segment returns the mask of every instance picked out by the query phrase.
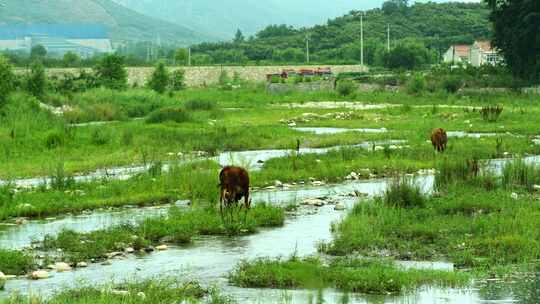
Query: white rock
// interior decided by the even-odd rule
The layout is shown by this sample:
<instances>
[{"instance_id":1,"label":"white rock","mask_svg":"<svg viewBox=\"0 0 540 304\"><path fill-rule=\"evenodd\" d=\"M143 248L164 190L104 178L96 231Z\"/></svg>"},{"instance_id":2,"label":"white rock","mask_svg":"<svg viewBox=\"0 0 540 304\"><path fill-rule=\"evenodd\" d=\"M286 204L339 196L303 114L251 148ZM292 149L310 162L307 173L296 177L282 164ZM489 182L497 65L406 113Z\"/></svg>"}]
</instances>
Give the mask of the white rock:
<instances>
[{"instance_id":1,"label":"white rock","mask_svg":"<svg viewBox=\"0 0 540 304\"><path fill-rule=\"evenodd\" d=\"M114 295L127 296L129 293L129 291L123 290L111 290L110 293Z\"/></svg>"},{"instance_id":2,"label":"white rock","mask_svg":"<svg viewBox=\"0 0 540 304\"><path fill-rule=\"evenodd\" d=\"M533 185L533 189L536 191L540 191L540 185Z\"/></svg>"},{"instance_id":3,"label":"white rock","mask_svg":"<svg viewBox=\"0 0 540 304\"><path fill-rule=\"evenodd\" d=\"M302 205L306 205L313 206L321 207L325 205L326 202L320 199L316 198L308 198L303 200Z\"/></svg>"},{"instance_id":4,"label":"white rock","mask_svg":"<svg viewBox=\"0 0 540 304\"><path fill-rule=\"evenodd\" d=\"M375 146L374 150L376 151L380 151L384 150L384 147L380 146Z\"/></svg>"},{"instance_id":5,"label":"white rock","mask_svg":"<svg viewBox=\"0 0 540 304\"><path fill-rule=\"evenodd\" d=\"M46 279L50 277L49 272L48 272L44 270L38 270L31 273L31 278L35 280L44 279Z\"/></svg>"},{"instance_id":6,"label":"white rock","mask_svg":"<svg viewBox=\"0 0 540 304\"><path fill-rule=\"evenodd\" d=\"M296 127L297 124L294 122L292 122L287 125L290 127Z\"/></svg>"},{"instance_id":7,"label":"white rock","mask_svg":"<svg viewBox=\"0 0 540 304\"><path fill-rule=\"evenodd\" d=\"M396 145L390 145L389 148L391 150L396 150L400 148Z\"/></svg>"},{"instance_id":8,"label":"white rock","mask_svg":"<svg viewBox=\"0 0 540 304\"><path fill-rule=\"evenodd\" d=\"M146 299L146 296L144 292L139 292L138 291L137 296L142 299Z\"/></svg>"},{"instance_id":9,"label":"white rock","mask_svg":"<svg viewBox=\"0 0 540 304\"><path fill-rule=\"evenodd\" d=\"M515 200L517 200L519 197L517 193L513 192L511 195L511 198Z\"/></svg>"},{"instance_id":10,"label":"white rock","mask_svg":"<svg viewBox=\"0 0 540 304\"><path fill-rule=\"evenodd\" d=\"M124 251L127 253L133 253L135 251L134 248L130 247L126 247Z\"/></svg>"},{"instance_id":11,"label":"white rock","mask_svg":"<svg viewBox=\"0 0 540 304\"><path fill-rule=\"evenodd\" d=\"M357 173L355 172L351 172L350 175L351 178L357 180L359 179L359 177Z\"/></svg>"},{"instance_id":12,"label":"white rock","mask_svg":"<svg viewBox=\"0 0 540 304\"><path fill-rule=\"evenodd\" d=\"M89 265L85 262L78 262L76 265L77 268L84 268L88 266Z\"/></svg>"},{"instance_id":13,"label":"white rock","mask_svg":"<svg viewBox=\"0 0 540 304\"><path fill-rule=\"evenodd\" d=\"M277 187L283 187L283 183L281 181L277 180L274 182L274 186Z\"/></svg>"},{"instance_id":14,"label":"white rock","mask_svg":"<svg viewBox=\"0 0 540 304\"><path fill-rule=\"evenodd\" d=\"M18 225L23 225L27 223L27 219L25 218L18 218L15 220L15 224Z\"/></svg>"},{"instance_id":15,"label":"white rock","mask_svg":"<svg viewBox=\"0 0 540 304\"><path fill-rule=\"evenodd\" d=\"M73 268L68 264L63 262L58 262L54 264L54 269L59 272L69 271Z\"/></svg>"},{"instance_id":16,"label":"white rock","mask_svg":"<svg viewBox=\"0 0 540 304\"><path fill-rule=\"evenodd\" d=\"M346 208L345 204L344 204L340 202L341 203L338 203L335 205L334 210L339 211L345 210Z\"/></svg>"},{"instance_id":17,"label":"white rock","mask_svg":"<svg viewBox=\"0 0 540 304\"><path fill-rule=\"evenodd\" d=\"M158 245L160 246L156 246L155 249L161 251L167 250L168 248L168 246L166 245Z\"/></svg>"},{"instance_id":18,"label":"white rock","mask_svg":"<svg viewBox=\"0 0 540 304\"><path fill-rule=\"evenodd\" d=\"M274 190L277 188L274 186L269 186L264 188L266 190Z\"/></svg>"},{"instance_id":19,"label":"white rock","mask_svg":"<svg viewBox=\"0 0 540 304\"><path fill-rule=\"evenodd\" d=\"M313 181L311 184L314 186L321 186L325 184L324 182L320 181Z\"/></svg>"}]
</instances>

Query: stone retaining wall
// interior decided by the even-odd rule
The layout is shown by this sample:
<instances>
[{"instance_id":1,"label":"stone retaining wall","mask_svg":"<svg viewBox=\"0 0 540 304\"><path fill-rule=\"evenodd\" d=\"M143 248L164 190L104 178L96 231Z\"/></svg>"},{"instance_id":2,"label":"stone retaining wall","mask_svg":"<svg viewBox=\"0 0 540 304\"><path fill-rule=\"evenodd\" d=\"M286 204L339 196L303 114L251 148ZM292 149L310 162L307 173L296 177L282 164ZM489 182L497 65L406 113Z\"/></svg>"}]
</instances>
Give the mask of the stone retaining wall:
<instances>
[{"instance_id":1,"label":"stone retaining wall","mask_svg":"<svg viewBox=\"0 0 540 304\"><path fill-rule=\"evenodd\" d=\"M191 87L208 85L217 83L222 70L226 71L231 78L236 71L242 79L257 82L261 82L266 81L266 74L279 73L284 69L291 69L298 70L303 68L316 70L317 66L222 66L206 66L204 67L181 67L186 73L186 85ZM136 84L141 85L145 84L152 72L154 68L136 67L127 67L128 75L128 81L130 85ZM367 68L356 65L341 65L337 66L320 66L323 67L330 67L335 74L346 72L359 72L366 71ZM78 73L79 69L70 69L52 68L47 70L47 74L51 76L55 75L60 77L65 73ZM173 71L180 68L178 67L170 67L169 71ZM17 72L24 73L25 69L18 69Z\"/></svg>"}]
</instances>

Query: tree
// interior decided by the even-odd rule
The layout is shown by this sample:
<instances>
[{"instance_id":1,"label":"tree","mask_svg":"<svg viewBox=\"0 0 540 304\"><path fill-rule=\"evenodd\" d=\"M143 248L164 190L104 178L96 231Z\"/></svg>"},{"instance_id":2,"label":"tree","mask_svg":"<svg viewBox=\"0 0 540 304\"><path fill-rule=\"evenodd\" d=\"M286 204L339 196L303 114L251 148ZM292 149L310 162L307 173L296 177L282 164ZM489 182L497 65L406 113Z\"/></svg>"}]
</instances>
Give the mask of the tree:
<instances>
[{"instance_id":1,"label":"tree","mask_svg":"<svg viewBox=\"0 0 540 304\"><path fill-rule=\"evenodd\" d=\"M171 90L176 91L177 91L181 90L185 88L185 71L180 69L178 69L173 72L170 78L170 86Z\"/></svg>"},{"instance_id":2,"label":"tree","mask_svg":"<svg viewBox=\"0 0 540 304\"><path fill-rule=\"evenodd\" d=\"M8 95L13 91L14 87L14 82L15 76L12 70L12 66L10 64L7 59L0 55L0 109L5 105Z\"/></svg>"},{"instance_id":3,"label":"tree","mask_svg":"<svg viewBox=\"0 0 540 304\"><path fill-rule=\"evenodd\" d=\"M47 52L46 48L42 45L37 45L32 47L30 55L31 58L42 58L46 57L47 53Z\"/></svg>"},{"instance_id":4,"label":"tree","mask_svg":"<svg viewBox=\"0 0 540 304\"><path fill-rule=\"evenodd\" d=\"M386 55L384 60L385 62L385 66L392 69L405 69L412 70L420 67L425 64L430 62L431 57L432 57L429 51L423 44L416 42L407 41L402 43L388 53Z\"/></svg>"},{"instance_id":5,"label":"tree","mask_svg":"<svg viewBox=\"0 0 540 304\"><path fill-rule=\"evenodd\" d=\"M161 94L165 92L168 86L170 79L169 74L166 67L164 62L160 61L156 66L154 71L148 83L148 86L153 90Z\"/></svg>"},{"instance_id":6,"label":"tree","mask_svg":"<svg viewBox=\"0 0 540 304\"><path fill-rule=\"evenodd\" d=\"M127 72L124 65L124 57L117 54L110 54L103 57L97 64L94 68L98 83L102 86L112 89L125 89L127 86Z\"/></svg>"},{"instance_id":7,"label":"tree","mask_svg":"<svg viewBox=\"0 0 540 304\"><path fill-rule=\"evenodd\" d=\"M492 10L490 18L494 26L494 35L493 44L500 52L503 56L506 63L514 75L521 78L532 80L540 80L540 38L539 34L540 28L540 2L537 0L487 0Z\"/></svg>"},{"instance_id":8,"label":"tree","mask_svg":"<svg viewBox=\"0 0 540 304\"><path fill-rule=\"evenodd\" d=\"M78 54L71 51L69 51L63 55L63 64L67 67L73 67L78 66L80 62L80 58Z\"/></svg>"},{"instance_id":9,"label":"tree","mask_svg":"<svg viewBox=\"0 0 540 304\"><path fill-rule=\"evenodd\" d=\"M408 0L390 0L385 2L384 2L382 6L382 10L386 15L390 15L395 13L402 12L406 10L408 6Z\"/></svg>"},{"instance_id":10,"label":"tree","mask_svg":"<svg viewBox=\"0 0 540 304\"><path fill-rule=\"evenodd\" d=\"M178 49L177 49L174 55L174 57L176 64L183 65L187 64L188 60L189 54L188 50L185 48L180 48Z\"/></svg>"},{"instance_id":11,"label":"tree","mask_svg":"<svg viewBox=\"0 0 540 304\"><path fill-rule=\"evenodd\" d=\"M28 77L27 82L27 90L34 96L39 99L41 99L45 96L47 81L46 77L45 70L41 62L36 60L32 63L31 67L31 71Z\"/></svg>"},{"instance_id":12,"label":"tree","mask_svg":"<svg viewBox=\"0 0 540 304\"><path fill-rule=\"evenodd\" d=\"M239 29L238 29L235 35L235 36L234 40L233 40L235 44L239 44L245 41L245 38L241 30Z\"/></svg>"}]
</instances>

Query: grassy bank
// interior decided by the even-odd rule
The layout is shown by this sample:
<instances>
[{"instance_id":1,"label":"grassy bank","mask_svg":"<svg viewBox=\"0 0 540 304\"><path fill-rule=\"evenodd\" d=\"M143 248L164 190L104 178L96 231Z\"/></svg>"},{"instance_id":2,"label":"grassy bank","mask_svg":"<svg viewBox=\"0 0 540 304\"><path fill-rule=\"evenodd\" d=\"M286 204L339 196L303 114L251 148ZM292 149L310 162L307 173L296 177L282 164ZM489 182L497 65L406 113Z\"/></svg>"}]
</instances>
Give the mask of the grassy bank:
<instances>
[{"instance_id":1,"label":"grassy bank","mask_svg":"<svg viewBox=\"0 0 540 304\"><path fill-rule=\"evenodd\" d=\"M353 259L338 259L326 264L317 259L302 259L292 258L288 260L261 259L250 261L245 261L236 266L228 278L234 284L241 287L258 288L313 288L318 289L330 287L349 292L381 294L390 293L398 293L412 290L424 285L451 287L467 285L471 277L465 273L430 270L401 269L389 262L384 261Z\"/></svg>"},{"instance_id":2,"label":"grassy bank","mask_svg":"<svg viewBox=\"0 0 540 304\"><path fill-rule=\"evenodd\" d=\"M137 251L144 251L151 245L157 245L165 243L180 245L190 243L196 236L207 235L238 235L254 233L261 227L278 227L284 225L284 213L283 209L260 204L253 207L244 217L244 213L237 214L235 221L224 223L219 212L213 208L192 208L185 210L172 207L167 216L147 219L135 225L121 225L88 233L81 233L65 230L56 236L48 236L43 240L42 250L52 250L61 249L63 256L60 260L67 260L74 263L82 261L97 260L106 258L108 253L116 251L124 251L128 246Z\"/></svg>"},{"instance_id":3,"label":"grassy bank","mask_svg":"<svg viewBox=\"0 0 540 304\"><path fill-rule=\"evenodd\" d=\"M84 287L72 289L58 293L47 299L42 299L31 296L30 298L23 296L13 296L9 299L1 300L0 303L5 304L20 304L24 303L47 304L81 304L85 303L108 304L170 303L204 303L219 304L234 303L231 299L221 295L215 290L204 288L197 282L190 282L184 283L174 279L156 279L135 283L113 284L99 287Z\"/></svg>"}]
</instances>

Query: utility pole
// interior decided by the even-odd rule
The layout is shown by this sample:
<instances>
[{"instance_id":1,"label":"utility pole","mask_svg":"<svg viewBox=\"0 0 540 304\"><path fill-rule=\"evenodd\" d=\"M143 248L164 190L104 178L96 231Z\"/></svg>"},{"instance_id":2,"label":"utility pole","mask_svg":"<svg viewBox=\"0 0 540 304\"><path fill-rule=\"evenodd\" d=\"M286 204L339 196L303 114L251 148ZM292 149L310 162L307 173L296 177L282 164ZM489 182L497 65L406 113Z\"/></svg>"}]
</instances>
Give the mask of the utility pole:
<instances>
[{"instance_id":1,"label":"utility pole","mask_svg":"<svg viewBox=\"0 0 540 304\"><path fill-rule=\"evenodd\" d=\"M361 55L361 65L363 68L364 64L364 41L363 24L363 18L364 12L361 12L360 19L360 25L361 29L360 31Z\"/></svg>"},{"instance_id":2,"label":"utility pole","mask_svg":"<svg viewBox=\"0 0 540 304\"><path fill-rule=\"evenodd\" d=\"M309 34L306 34L306 60L308 64L310 62L309 45Z\"/></svg>"},{"instance_id":3,"label":"utility pole","mask_svg":"<svg viewBox=\"0 0 540 304\"><path fill-rule=\"evenodd\" d=\"M387 27L387 51L390 52L390 24L388 24Z\"/></svg>"},{"instance_id":4,"label":"utility pole","mask_svg":"<svg viewBox=\"0 0 540 304\"><path fill-rule=\"evenodd\" d=\"M191 66L191 47L188 47L188 66Z\"/></svg>"}]
</instances>

